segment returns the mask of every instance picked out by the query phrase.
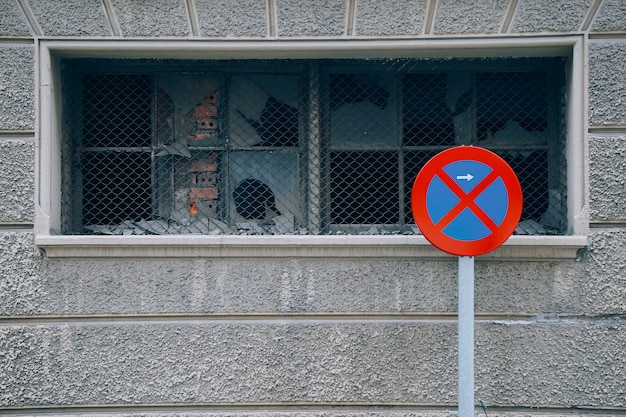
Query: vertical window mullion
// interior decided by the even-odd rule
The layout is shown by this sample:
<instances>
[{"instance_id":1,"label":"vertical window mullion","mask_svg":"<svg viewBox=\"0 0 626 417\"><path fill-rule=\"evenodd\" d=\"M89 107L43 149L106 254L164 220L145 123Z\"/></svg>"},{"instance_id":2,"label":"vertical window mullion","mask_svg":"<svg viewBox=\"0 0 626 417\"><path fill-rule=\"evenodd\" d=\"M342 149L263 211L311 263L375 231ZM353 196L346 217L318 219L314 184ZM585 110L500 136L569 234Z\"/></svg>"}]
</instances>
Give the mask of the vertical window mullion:
<instances>
[{"instance_id":1,"label":"vertical window mullion","mask_svg":"<svg viewBox=\"0 0 626 417\"><path fill-rule=\"evenodd\" d=\"M231 135L230 131L231 127L230 115L230 104L231 82L232 72L228 72L223 75L224 83L220 92L222 96L220 99L222 104L221 118L223 139L223 154L220 163L220 170L224 173L219 181L220 187L219 192L225 197L219 200L218 211L221 215L219 218L229 224L231 223L231 214L229 208L234 203L232 200L232 191L234 187L230 180L231 176L230 170L231 166L230 160L231 154Z\"/></svg>"},{"instance_id":2,"label":"vertical window mullion","mask_svg":"<svg viewBox=\"0 0 626 417\"><path fill-rule=\"evenodd\" d=\"M320 80L319 67L315 64L311 64L309 68L308 81L309 104L308 135L307 151L308 171L308 227L310 233L316 235L320 233L321 227L322 212L321 207L321 185L322 171L321 162L322 158L321 133L320 124L321 120L320 109Z\"/></svg>"},{"instance_id":3,"label":"vertical window mullion","mask_svg":"<svg viewBox=\"0 0 626 417\"><path fill-rule=\"evenodd\" d=\"M79 233L82 231L83 219L83 210L82 201L83 197L82 146L83 117L82 106L78 107L73 115L73 125L67 132L72 132L71 141L67 146L67 154L68 159L66 163L68 168L64 173L65 178L63 180L67 182L70 192L68 193L70 213L68 228L73 233ZM73 88L70 90L76 93L75 102L79 103L83 103L83 74L77 77L70 77L67 83L72 83Z\"/></svg>"},{"instance_id":4,"label":"vertical window mullion","mask_svg":"<svg viewBox=\"0 0 626 417\"><path fill-rule=\"evenodd\" d=\"M158 177L156 165L155 151L157 144L157 91L155 78L151 76L151 148L150 154L151 176L151 214L152 218L159 214L158 208L159 202L158 193L156 188L156 184L159 184L162 179Z\"/></svg>"},{"instance_id":5,"label":"vertical window mullion","mask_svg":"<svg viewBox=\"0 0 626 417\"><path fill-rule=\"evenodd\" d=\"M402 74L396 71L394 79L394 83L396 98L396 109L395 113L396 133L396 142L398 145L398 171L399 203L398 201L399 212L398 223L402 226L406 226L407 213L405 212L407 205L406 196L409 195L410 190L406 190L405 177L410 174L405 172L405 153L403 135L404 137L403 118L404 100L403 91Z\"/></svg>"},{"instance_id":6,"label":"vertical window mullion","mask_svg":"<svg viewBox=\"0 0 626 417\"><path fill-rule=\"evenodd\" d=\"M473 130L474 120L473 104L475 95L473 83L473 74L467 71L457 72L448 72L447 79L447 89L446 94L448 101L448 110L450 110L455 132L455 145L471 145L475 140L475 135Z\"/></svg>"}]
</instances>

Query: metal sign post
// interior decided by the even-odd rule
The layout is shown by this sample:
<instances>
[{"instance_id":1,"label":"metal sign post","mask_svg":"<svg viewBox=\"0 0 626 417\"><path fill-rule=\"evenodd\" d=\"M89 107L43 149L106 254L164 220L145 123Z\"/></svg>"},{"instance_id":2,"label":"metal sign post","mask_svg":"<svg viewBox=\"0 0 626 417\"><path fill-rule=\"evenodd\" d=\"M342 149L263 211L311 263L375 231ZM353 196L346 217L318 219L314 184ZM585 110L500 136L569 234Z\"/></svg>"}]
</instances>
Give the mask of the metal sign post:
<instances>
[{"instance_id":1,"label":"metal sign post","mask_svg":"<svg viewBox=\"0 0 626 417\"><path fill-rule=\"evenodd\" d=\"M458 261L458 408L460 417L474 417L474 256L482 255L497 248L507 240L519 222L522 209L522 190L516 175L509 165L497 154L482 148L461 146L442 151L427 162L416 177L411 196L411 206L416 223L426 239L442 251L459 256Z\"/></svg>"},{"instance_id":2,"label":"metal sign post","mask_svg":"<svg viewBox=\"0 0 626 417\"><path fill-rule=\"evenodd\" d=\"M474 416L474 256L462 256L458 258L458 408L460 417L467 417Z\"/></svg>"}]
</instances>

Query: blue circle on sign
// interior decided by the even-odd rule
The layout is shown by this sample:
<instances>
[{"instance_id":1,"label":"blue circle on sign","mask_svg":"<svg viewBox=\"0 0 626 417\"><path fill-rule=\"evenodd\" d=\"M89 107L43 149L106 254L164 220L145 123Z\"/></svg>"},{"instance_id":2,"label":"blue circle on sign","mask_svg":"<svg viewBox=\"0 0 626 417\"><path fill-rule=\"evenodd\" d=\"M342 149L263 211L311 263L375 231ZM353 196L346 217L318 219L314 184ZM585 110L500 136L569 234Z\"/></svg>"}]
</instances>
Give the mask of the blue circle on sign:
<instances>
[{"instance_id":1,"label":"blue circle on sign","mask_svg":"<svg viewBox=\"0 0 626 417\"><path fill-rule=\"evenodd\" d=\"M474 200L481 209L493 220L496 225L500 226L505 218L508 208L508 192L502 178L499 177Z\"/></svg>"},{"instance_id":2,"label":"blue circle on sign","mask_svg":"<svg viewBox=\"0 0 626 417\"><path fill-rule=\"evenodd\" d=\"M446 175L450 178L442 179L437 174L433 176L426 193L426 206L431 222L436 224L463 200L457 193L468 194L488 176L493 170L489 165L473 160L458 160L443 167L441 175ZM467 206L452 219L448 223L441 231L446 236L461 241L474 241L488 237L493 233L492 229L471 210ZM508 209L508 193L502 178L498 177L472 200L488 217L495 225L500 226L504 220ZM445 182L452 180L458 187L457 191L453 190Z\"/></svg>"}]
</instances>

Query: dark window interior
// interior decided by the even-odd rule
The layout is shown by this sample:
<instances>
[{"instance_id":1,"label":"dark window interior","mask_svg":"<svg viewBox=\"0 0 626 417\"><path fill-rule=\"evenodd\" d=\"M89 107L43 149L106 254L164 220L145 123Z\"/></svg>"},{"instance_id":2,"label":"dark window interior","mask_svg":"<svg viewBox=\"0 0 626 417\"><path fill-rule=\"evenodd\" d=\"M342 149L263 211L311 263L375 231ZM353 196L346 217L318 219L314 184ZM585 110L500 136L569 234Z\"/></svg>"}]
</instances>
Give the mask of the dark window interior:
<instances>
[{"instance_id":1,"label":"dark window interior","mask_svg":"<svg viewBox=\"0 0 626 417\"><path fill-rule=\"evenodd\" d=\"M411 212L410 195L414 180L421 167L438 152L454 145L483 146L500 154L517 173L524 192L524 208L517 234L563 234L566 229L566 189L563 116L564 66L560 59L204 61L193 62L134 60L64 60L65 107L64 126L68 133L63 148L64 232L70 234L418 234Z\"/></svg>"}]
</instances>

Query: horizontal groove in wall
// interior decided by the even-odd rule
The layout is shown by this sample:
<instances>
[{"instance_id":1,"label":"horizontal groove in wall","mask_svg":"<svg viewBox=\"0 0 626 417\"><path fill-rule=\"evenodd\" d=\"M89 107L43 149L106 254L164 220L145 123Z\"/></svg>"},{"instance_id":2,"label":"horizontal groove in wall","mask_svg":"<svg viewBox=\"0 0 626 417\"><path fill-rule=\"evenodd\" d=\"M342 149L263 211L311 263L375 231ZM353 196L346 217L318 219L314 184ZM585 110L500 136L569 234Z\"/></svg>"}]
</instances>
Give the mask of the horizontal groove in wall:
<instances>
[{"instance_id":1,"label":"horizontal groove in wall","mask_svg":"<svg viewBox=\"0 0 626 417\"><path fill-rule=\"evenodd\" d=\"M113 315L48 315L26 316L0 316L0 325L37 324L117 324L137 324L158 323L167 324L188 322L201 323L230 323L234 322L249 323L278 323L295 322L312 323L335 322L373 323L390 322L409 322L456 323L458 317L454 311L449 313L315 313L293 314L236 314L135 314ZM626 314L583 315L565 314L548 315L475 313L475 323L498 324L545 324L549 323L564 324L570 324L609 321L626 321Z\"/></svg>"},{"instance_id":2,"label":"horizontal groove in wall","mask_svg":"<svg viewBox=\"0 0 626 417\"><path fill-rule=\"evenodd\" d=\"M591 222L590 223L590 227L593 229L599 229L603 228L612 229L626 228L626 220L620 220L602 221L596 220Z\"/></svg>"},{"instance_id":3,"label":"horizontal groove in wall","mask_svg":"<svg viewBox=\"0 0 626 417\"><path fill-rule=\"evenodd\" d=\"M78 37L70 36L66 37L52 36L47 36L43 34L37 37L42 40L74 40L78 39L82 41L99 41L112 39L107 36L82 36ZM596 40L622 39L626 38L626 32L615 31L613 32L589 32L589 39ZM35 40L32 36L9 36L5 35L0 37L0 44L8 43L21 44L34 44ZM464 34L444 35L433 36L428 33L417 37L430 39L447 38L477 38L476 34ZM377 39L405 39L408 37L401 35L393 36L369 36L366 38ZM155 40L143 37L138 37L128 36L123 39L130 41L136 40L143 41ZM502 33L486 33L479 35L484 38L502 37ZM510 37L518 37L534 38L540 36L545 36L545 34L534 34L515 35ZM183 38L178 37L164 38L159 36L158 40L165 40L179 41ZM237 40L258 40L258 37L242 37ZM328 39L335 40L339 38L335 37L328 37L320 36L321 40ZM558 34L561 36L576 35L577 32ZM232 40L227 36L217 37L217 39ZM200 40L209 40L213 41L215 37L207 37ZM304 36L298 39L310 40L309 37ZM113 36L120 36L121 34L117 33Z\"/></svg>"},{"instance_id":4,"label":"horizontal groove in wall","mask_svg":"<svg viewBox=\"0 0 626 417\"><path fill-rule=\"evenodd\" d=\"M18 45L29 44L31 45L34 44L34 38L30 37L0 37L0 44L4 45L9 44L14 44Z\"/></svg>"},{"instance_id":5,"label":"horizontal groove in wall","mask_svg":"<svg viewBox=\"0 0 626 417\"><path fill-rule=\"evenodd\" d=\"M626 39L626 32L620 32L593 32L589 33L589 39L594 40L601 40L622 39Z\"/></svg>"},{"instance_id":6,"label":"horizontal groove in wall","mask_svg":"<svg viewBox=\"0 0 626 417\"><path fill-rule=\"evenodd\" d=\"M292 402L288 403L216 403L210 404L202 403L180 404L130 404L37 406L33 407L5 408L1 410L3 414L22 415L44 415L48 414L61 415L112 414L165 413L208 413L249 414L253 412L265 414L276 413L296 413L300 415L322 413L328 414L337 413L343 415L350 412L359 414L372 413L379 414L396 411L421 413L446 413L455 414L457 409L456 404L394 403L327 403ZM552 405L534 406L498 405L484 404L484 411L479 403L476 403L476 414L486 412L487 416L502 415L502 413L522 414L529 416L554 415L554 414L578 416L585 415L626 415L626 408L620 407L601 407Z\"/></svg>"},{"instance_id":7,"label":"horizontal groove in wall","mask_svg":"<svg viewBox=\"0 0 626 417\"><path fill-rule=\"evenodd\" d=\"M0 232L28 232L33 231L35 225L31 222L14 222L16 223L9 222L4 223L0 223Z\"/></svg>"},{"instance_id":8,"label":"horizontal groove in wall","mask_svg":"<svg viewBox=\"0 0 626 417\"><path fill-rule=\"evenodd\" d=\"M626 126L597 126L593 127L589 127L588 132L591 134L626 134Z\"/></svg>"},{"instance_id":9,"label":"horizontal groove in wall","mask_svg":"<svg viewBox=\"0 0 626 417\"><path fill-rule=\"evenodd\" d=\"M34 139L35 134L34 130L4 130L0 129L0 139L8 138L33 139Z\"/></svg>"}]
</instances>

